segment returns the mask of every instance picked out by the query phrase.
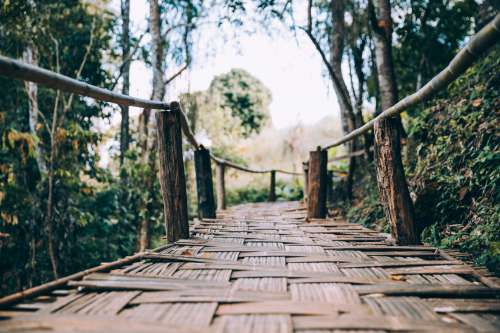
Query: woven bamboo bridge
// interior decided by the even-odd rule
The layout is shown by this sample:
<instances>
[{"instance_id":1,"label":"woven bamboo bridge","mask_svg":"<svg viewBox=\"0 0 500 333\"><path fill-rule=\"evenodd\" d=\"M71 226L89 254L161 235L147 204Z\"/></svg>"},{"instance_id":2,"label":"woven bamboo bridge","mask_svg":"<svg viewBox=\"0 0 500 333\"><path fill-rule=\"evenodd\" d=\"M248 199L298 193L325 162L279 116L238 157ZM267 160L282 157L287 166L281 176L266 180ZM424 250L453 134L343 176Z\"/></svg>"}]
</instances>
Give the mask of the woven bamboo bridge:
<instances>
[{"instance_id":1,"label":"woven bamboo bridge","mask_svg":"<svg viewBox=\"0 0 500 333\"><path fill-rule=\"evenodd\" d=\"M355 224L331 218L305 221L305 211L298 202L241 205L219 213L216 219L198 221L192 226L191 237L130 258L126 261L92 271L81 277L74 278L32 299L27 299L1 311L0 331L31 332L243 332L336 332L353 330L368 332L414 331L455 332L498 332L500 328L500 294L492 279L479 275L474 269L444 252L428 246L395 246L384 235Z\"/></svg>"},{"instance_id":2,"label":"woven bamboo bridge","mask_svg":"<svg viewBox=\"0 0 500 333\"><path fill-rule=\"evenodd\" d=\"M453 81L467 69L479 55L485 52L500 39L500 13L469 41L445 69L415 93L406 97L346 136L311 151L302 173L273 169L257 169L239 165L216 156L197 142L179 103L140 99L117 93L13 59L0 56L0 75L112 103L155 110L158 137L159 179L163 201L163 214L166 233L164 246L92 268L0 299L0 332L219 332L278 333L431 331L436 332L500 332L500 288L496 278L462 260L464 256L420 244L400 155L400 138L390 127L380 130L379 125L424 100ZM374 128L374 145L338 158L353 158L374 150L381 202L391 229L391 236L331 216L327 210L328 176L328 149L348 142ZM253 173L270 174L269 203L250 204L227 208L225 204L225 168ZM188 222L186 183L183 155L183 135L194 151L199 218ZM276 174L304 175L304 198L302 202L276 202ZM216 196L212 177L212 160L216 171Z\"/></svg>"}]
</instances>

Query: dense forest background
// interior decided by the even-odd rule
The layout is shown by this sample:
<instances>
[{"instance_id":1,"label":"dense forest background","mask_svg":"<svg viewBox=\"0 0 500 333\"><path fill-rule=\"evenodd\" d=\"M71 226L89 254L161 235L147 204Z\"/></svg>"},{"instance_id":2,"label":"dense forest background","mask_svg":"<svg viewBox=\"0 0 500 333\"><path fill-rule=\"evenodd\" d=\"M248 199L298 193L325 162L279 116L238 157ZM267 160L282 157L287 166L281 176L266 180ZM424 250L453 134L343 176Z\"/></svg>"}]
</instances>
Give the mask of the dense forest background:
<instances>
[{"instance_id":1,"label":"dense forest background","mask_svg":"<svg viewBox=\"0 0 500 333\"><path fill-rule=\"evenodd\" d=\"M324 80L331 80L340 105L340 117L333 115L313 126L300 125L279 131L272 127L269 110L272 94L259 79L239 68L214 78L207 91L185 92L179 96L195 133L216 155L243 164L299 170L310 149L352 130L382 111L385 90L375 61L387 30L395 82L394 91L399 98L415 91L447 65L459 48L499 10L495 1L391 0L392 16L382 18L384 1L347 0L337 1L244 1L149 0L148 28L138 34L130 31L130 1L121 0L121 11L112 11L108 1L65 0L0 1L0 53L98 86L127 94L130 87L130 62L143 61L153 73L151 98L164 100L171 84L191 68L200 31L209 27L223 32L213 37L228 41L228 27L250 34L256 25L273 34L275 25L284 26L292 35L305 33L325 62ZM160 244L163 233L161 196L157 179L156 134L151 110L141 110L137 115L124 108L0 77L0 272L0 295L19 290ZM476 262L500 273L499 146L498 128L500 51L498 46L463 77L431 101L401 115L404 134L403 161L423 240L442 247L457 247L474 255ZM335 172L336 199L330 203L334 210L357 222L387 230L383 209L379 202L372 157L364 156L331 164ZM228 175L228 204L267 200L268 177L241 175L231 171ZM302 177L284 177L278 181L278 200L298 200L302 198ZM186 143L185 165L187 172L191 217L196 215L192 152ZM351 147L330 150L331 157L370 145L373 139L368 134Z\"/></svg>"}]
</instances>

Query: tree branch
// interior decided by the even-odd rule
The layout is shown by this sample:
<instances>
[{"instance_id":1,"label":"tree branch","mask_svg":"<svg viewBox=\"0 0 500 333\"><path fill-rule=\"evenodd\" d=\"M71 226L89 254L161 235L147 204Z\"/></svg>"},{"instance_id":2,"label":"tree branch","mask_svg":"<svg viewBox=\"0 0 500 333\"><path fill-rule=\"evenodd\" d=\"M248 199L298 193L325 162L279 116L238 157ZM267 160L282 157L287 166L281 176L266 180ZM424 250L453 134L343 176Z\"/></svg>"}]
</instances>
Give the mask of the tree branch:
<instances>
[{"instance_id":1,"label":"tree branch","mask_svg":"<svg viewBox=\"0 0 500 333\"><path fill-rule=\"evenodd\" d=\"M333 67L328 60L326 55L322 49L317 39L313 35L310 31L303 27L299 27L299 29L303 30L307 35L319 53L323 61L334 84L337 88L337 90L340 94L339 98L341 98L346 105L350 105L350 97L346 95L344 89L342 89L342 85L340 80L335 73Z\"/></svg>"},{"instance_id":2,"label":"tree branch","mask_svg":"<svg viewBox=\"0 0 500 333\"><path fill-rule=\"evenodd\" d=\"M110 88L111 91L113 91L118 83L120 78L122 77L125 66L130 62L137 51L138 50L143 37L147 34L143 33L139 38L132 51L122 63L119 68L118 76L115 78Z\"/></svg>"}]
</instances>

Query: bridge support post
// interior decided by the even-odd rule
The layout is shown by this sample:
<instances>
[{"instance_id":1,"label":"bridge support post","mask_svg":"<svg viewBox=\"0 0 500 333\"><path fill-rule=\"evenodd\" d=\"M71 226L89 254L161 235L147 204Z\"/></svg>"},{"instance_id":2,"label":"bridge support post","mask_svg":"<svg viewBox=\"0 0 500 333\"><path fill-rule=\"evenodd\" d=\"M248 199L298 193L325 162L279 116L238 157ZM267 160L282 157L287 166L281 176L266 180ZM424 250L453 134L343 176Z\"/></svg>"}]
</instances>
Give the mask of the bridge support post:
<instances>
[{"instance_id":1,"label":"bridge support post","mask_svg":"<svg viewBox=\"0 0 500 333\"><path fill-rule=\"evenodd\" d=\"M277 201L276 200L276 171L274 170L273 169L270 173L270 187L269 192L268 201L273 202Z\"/></svg>"},{"instance_id":2,"label":"bridge support post","mask_svg":"<svg viewBox=\"0 0 500 333\"><path fill-rule=\"evenodd\" d=\"M327 213L326 204L326 189L327 167L327 151L318 147L316 151L310 151L308 178L308 189L307 218L325 218Z\"/></svg>"},{"instance_id":3,"label":"bridge support post","mask_svg":"<svg viewBox=\"0 0 500 333\"><path fill-rule=\"evenodd\" d=\"M174 102L170 104L170 112L164 112L158 111L155 116L157 124L159 163L159 181L163 199L165 228L168 242L174 242L180 239L189 237L189 229L187 209L186 179L184 169L182 145L182 138L180 118L180 107L178 103Z\"/></svg>"},{"instance_id":4,"label":"bridge support post","mask_svg":"<svg viewBox=\"0 0 500 333\"><path fill-rule=\"evenodd\" d=\"M223 163L217 163L216 166L216 172L217 194L217 210L222 210L226 209L225 194L225 164Z\"/></svg>"},{"instance_id":5,"label":"bridge support post","mask_svg":"<svg viewBox=\"0 0 500 333\"><path fill-rule=\"evenodd\" d=\"M216 218L216 211L213 187L210 152L202 146L197 150L195 150L194 155L196 179L197 198L198 206L198 216L200 219L209 218Z\"/></svg>"},{"instance_id":6,"label":"bridge support post","mask_svg":"<svg viewBox=\"0 0 500 333\"><path fill-rule=\"evenodd\" d=\"M375 156L377 179L381 202L384 206L385 214L390 223L392 236L397 244L406 245L418 244L419 240L414 219L413 205L408 190L401 158L399 125L397 118L388 118L378 121L374 124Z\"/></svg>"},{"instance_id":7,"label":"bridge support post","mask_svg":"<svg viewBox=\"0 0 500 333\"><path fill-rule=\"evenodd\" d=\"M303 183L304 181L303 190L304 202L307 206L308 198L308 185L309 181L308 179L309 163L307 162L303 162L303 172L304 178Z\"/></svg>"}]
</instances>

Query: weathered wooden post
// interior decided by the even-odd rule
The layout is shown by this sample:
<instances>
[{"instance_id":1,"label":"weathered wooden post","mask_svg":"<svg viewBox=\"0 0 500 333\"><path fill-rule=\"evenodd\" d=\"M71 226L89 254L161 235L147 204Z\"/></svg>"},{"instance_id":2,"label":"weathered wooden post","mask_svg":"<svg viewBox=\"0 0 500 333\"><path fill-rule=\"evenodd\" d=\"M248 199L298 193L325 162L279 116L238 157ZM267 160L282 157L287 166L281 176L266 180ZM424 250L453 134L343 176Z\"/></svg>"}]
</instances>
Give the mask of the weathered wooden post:
<instances>
[{"instance_id":1,"label":"weathered wooden post","mask_svg":"<svg viewBox=\"0 0 500 333\"><path fill-rule=\"evenodd\" d=\"M380 200L384 207L385 214L391 226L391 234L397 244L404 245L419 244L419 236L416 231L416 225L414 219L413 205L411 200L406 182L401 156L400 145L400 136L397 118L387 118L376 122L374 126L375 152L375 157L377 180L380 196Z\"/></svg>"},{"instance_id":2,"label":"weathered wooden post","mask_svg":"<svg viewBox=\"0 0 500 333\"><path fill-rule=\"evenodd\" d=\"M216 164L216 172L217 194L217 210L223 210L226 208L225 195L225 164L221 162Z\"/></svg>"},{"instance_id":3,"label":"weathered wooden post","mask_svg":"<svg viewBox=\"0 0 500 333\"><path fill-rule=\"evenodd\" d=\"M163 199L165 228L168 242L174 242L180 239L189 237L189 230L187 208L186 179L184 169L182 145L182 138L180 118L180 104L173 101L170 105L170 111L164 112L160 111L156 112L157 131L158 135L159 169L159 180Z\"/></svg>"},{"instance_id":4,"label":"weathered wooden post","mask_svg":"<svg viewBox=\"0 0 500 333\"><path fill-rule=\"evenodd\" d=\"M326 204L326 189L327 167L327 151L318 146L317 150L310 152L308 176L308 188L309 190L307 207L308 205L307 214L308 218L325 218L327 213Z\"/></svg>"},{"instance_id":5,"label":"weathered wooden post","mask_svg":"<svg viewBox=\"0 0 500 333\"><path fill-rule=\"evenodd\" d=\"M303 165L304 184L303 190L304 202L306 204L307 204L308 198L308 185L309 181L308 179L309 161L308 163L307 161L302 163Z\"/></svg>"},{"instance_id":6,"label":"weathered wooden post","mask_svg":"<svg viewBox=\"0 0 500 333\"><path fill-rule=\"evenodd\" d=\"M213 187L210 152L202 146L197 150L195 150L194 155L196 179L196 184L198 204L198 216L200 219L209 218L216 218L216 211Z\"/></svg>"},{"instance_id":7,"label":"weathered wooden post","mask_svg":"<svg viewBox=\"0 0 500 333\"><path fill-rule=\"evenodd\" d=\"M270 188L269 192L268 201L273 202L277 201L276 200L276 188L275 190L276 184L276 172L275 170L271 170L270 175Z\"/></svg>"}]
</instances>

